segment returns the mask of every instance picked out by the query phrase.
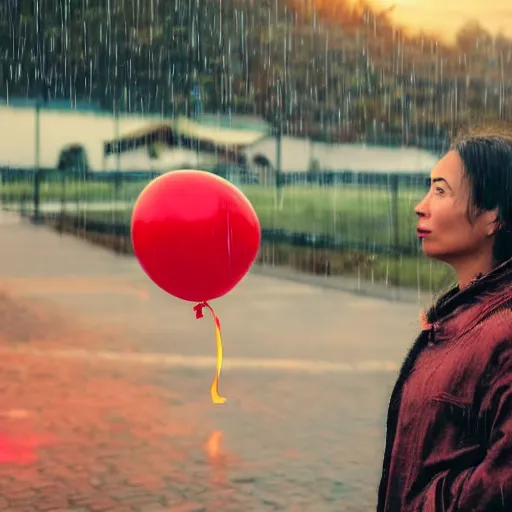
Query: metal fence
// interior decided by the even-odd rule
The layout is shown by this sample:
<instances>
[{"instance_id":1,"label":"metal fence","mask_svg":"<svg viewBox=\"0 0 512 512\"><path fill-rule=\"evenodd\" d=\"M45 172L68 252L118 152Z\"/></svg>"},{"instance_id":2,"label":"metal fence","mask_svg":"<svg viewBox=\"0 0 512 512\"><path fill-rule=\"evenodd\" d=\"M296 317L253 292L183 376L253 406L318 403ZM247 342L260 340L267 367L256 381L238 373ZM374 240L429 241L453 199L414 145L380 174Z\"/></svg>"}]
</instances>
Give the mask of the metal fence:
<instances>
[{"instance_id":1,"label":"metal fence","mask_svg":"<svg viewBox=\"0 0 512 512\"><path fill-rule=\"evenodd\" d=\"M326 250L346 250L366 253L411 256L418 254L418 243L415 232L414 205L426 191L427 174L377 173L340 172L282 173L277 186L264 186L233 181L247 196L254 206L261 221L263 242ZM63 215L70 221L88 231L128 236L131 213L134 202L147 183L160 173L142 172L92 172L80 175L75 172L50 169L26 169L0 168L0 199L4 208L18 211L37 220L51 219Z\"/></svg>"}]
</instances>

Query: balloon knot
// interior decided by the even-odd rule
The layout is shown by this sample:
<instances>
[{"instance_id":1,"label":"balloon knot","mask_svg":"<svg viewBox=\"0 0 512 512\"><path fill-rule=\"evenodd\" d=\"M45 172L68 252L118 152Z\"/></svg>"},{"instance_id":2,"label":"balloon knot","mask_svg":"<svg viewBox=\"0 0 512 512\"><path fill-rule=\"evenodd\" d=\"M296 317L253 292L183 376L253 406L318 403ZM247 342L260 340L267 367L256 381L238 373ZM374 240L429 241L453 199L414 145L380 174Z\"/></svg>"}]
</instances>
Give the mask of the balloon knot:
<instances>
[{"instance_id":1,"label":"balloon knot","mask_svg":"<svg viewBox=\"0 0 512 512\"><path fill-rule=\"evenodd\" d=\"M196 315L196 319L200 319L204 317L203 310L204 307L208 307L207 306L205 302L200 302L202 303L198 303L193 309L195 311Z\"/></svg>"}]
</instances>

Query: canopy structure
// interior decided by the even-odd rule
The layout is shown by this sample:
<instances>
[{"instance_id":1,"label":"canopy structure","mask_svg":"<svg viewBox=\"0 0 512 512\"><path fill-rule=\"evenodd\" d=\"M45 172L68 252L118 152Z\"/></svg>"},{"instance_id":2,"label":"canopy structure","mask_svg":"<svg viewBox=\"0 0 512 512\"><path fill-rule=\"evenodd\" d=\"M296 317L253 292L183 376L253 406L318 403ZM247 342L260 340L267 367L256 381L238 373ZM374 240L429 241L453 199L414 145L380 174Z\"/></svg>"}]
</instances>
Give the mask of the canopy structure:
<instances>
[{"instance_id":1,"label":"canopy structure","mask_svg":"<svg viewBox=\"0 0 512 512\"><path fill-rule=\"evenodd\" d=\"M244 124L238 119L222 118L218 121L214 115L198 119L193 119L182 117L157 123L153 122L134 131L121 135L117 138L104 142L104 156L132 151L155 144L171 148L176 147L192 149L207 153L214 153L229 160L240 163L244 160L243 150L266 137L269 130L267 126L261 123Z\"/></svg>"}]
</instances>

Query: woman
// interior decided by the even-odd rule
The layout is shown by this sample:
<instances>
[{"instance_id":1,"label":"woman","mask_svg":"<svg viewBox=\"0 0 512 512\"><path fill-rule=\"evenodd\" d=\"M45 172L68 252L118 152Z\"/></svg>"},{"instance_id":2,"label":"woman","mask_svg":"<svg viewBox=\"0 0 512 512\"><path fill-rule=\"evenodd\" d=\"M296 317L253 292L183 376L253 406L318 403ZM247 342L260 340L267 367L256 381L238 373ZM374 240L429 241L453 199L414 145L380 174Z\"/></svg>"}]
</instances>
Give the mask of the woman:
<instances>
[{"instance_id":1,"label":"woman","mask_svg":"<svg viewBox=\"0 0 512 512\"><path fill-rule=\"evenodd\" d=\"M456 142L431 172L431 188L415 209L418 219L418 232L426 256L451 264L457 274L458 285L439 299L426 315L422 331L406 358L391 397L388 414L386 444L377 508L378 512L399 512L512 511L512 141L496 136L471 136Z\"/></svg>"}]
</instances>

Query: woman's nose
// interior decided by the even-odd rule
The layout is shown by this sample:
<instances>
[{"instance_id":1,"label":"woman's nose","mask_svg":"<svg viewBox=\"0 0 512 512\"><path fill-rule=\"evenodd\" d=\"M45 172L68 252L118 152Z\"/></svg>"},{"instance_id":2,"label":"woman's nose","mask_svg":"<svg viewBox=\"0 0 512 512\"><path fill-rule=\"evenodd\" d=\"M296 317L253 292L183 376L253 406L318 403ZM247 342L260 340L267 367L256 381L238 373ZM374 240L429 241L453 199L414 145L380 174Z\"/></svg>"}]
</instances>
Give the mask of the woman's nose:
<instances>
[{"instance_id":1,"label":"woman's nose","mask_svg":"<svg viewBox=\"0 0 512 512\"><path fill-rule=\"evenodd\" d=\"M418 217L423 217L427 215L427 203L428 193L415 207L414 209L415 213Z\"/></svg>"}]
</instances>

